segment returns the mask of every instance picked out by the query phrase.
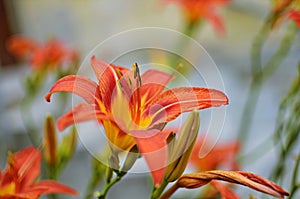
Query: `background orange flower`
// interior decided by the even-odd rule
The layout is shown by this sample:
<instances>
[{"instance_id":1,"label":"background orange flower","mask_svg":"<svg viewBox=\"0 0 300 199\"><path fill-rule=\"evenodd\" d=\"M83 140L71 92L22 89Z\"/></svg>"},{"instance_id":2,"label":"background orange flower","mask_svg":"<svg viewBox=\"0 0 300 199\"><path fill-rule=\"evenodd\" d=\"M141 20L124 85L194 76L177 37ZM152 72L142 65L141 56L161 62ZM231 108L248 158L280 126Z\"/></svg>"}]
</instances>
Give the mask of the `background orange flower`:
<instances>
[{"instance_id":1,"label":"background orange flower","mask_svg":"<svg viewBox=\"0 0 300 199\"><path fill-rule=\"evenodd\" d=\"M53 68L67 64L69 64L77 60L79 54L74 50L69 48L61 41L55 38L49 40L44 43L40 43L35 40L22 36L17 35L10 38L7 42L7 49L15 56L20 59L27 59L31 67L35 70L46 68Z\"/></svg>"},{"instance_id":2,"label":"background orange flower","mask_svg":"<svg viewBox=\"0 0 300 199\"><path fill-rule=\"evenodd\" d=\"M223 21L217 10L220 7L227 5L230 1L231 0L163 0L166 2L173 2L179 5L183 10L184 14L191 23L196 23L200 21L201 20L205 20L212 24L216 32L221 32L221 34L225 30Z\"/></svg>"},{"instance_id":3,"label":"background orange flower","mask_svg":"<svg viewBox=\"0 0 300 199\"><path fill-rule=\"evenodd\" d=\"M74 189L54 181L48 180L44 180L37 182L36 181L40 174L40 169L42 157L41 152L37 148L33 147L28 147L14 154L9 153L8 162L6 170L2 171L0 169L0 198L5 199L37 199L41 195L46 194L59 193L75 195L78 193Z\"/></svg>"},{"instance_id":4,"label":"background orange flower","mask_svg":"<svg viewBox=\"0 0 300 199\"><path fill-rule=\"evenodd\" d=\"M239 143L236 141L227 142L223 143L218 143L206 154L202 158L200 152L203 151L207 151L207 141L203 135L202 137L198 139L194 147L190 160L190 165L195 168L197 172L214 170L219 169L238 170L239 167L235 157L239 150ZM221 195L225 199L238 199L239 197L232 191L228 185L225 185L217 181L212 180L211 184ZM211 189L207 189L205 194L215 197L218 193Z\"/></svg>"}]
</instances>

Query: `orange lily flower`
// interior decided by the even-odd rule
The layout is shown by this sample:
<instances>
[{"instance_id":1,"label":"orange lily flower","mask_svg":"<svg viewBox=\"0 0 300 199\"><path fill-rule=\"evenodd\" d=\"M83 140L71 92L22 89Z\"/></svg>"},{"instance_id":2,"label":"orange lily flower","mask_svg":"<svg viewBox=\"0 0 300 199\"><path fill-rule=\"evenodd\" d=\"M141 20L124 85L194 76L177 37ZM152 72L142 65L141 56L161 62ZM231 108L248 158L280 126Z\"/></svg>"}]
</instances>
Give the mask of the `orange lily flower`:
<instances>
[{"instance_id":1,"label":"orange lily flower","mask_svg":"<svg viewBox=\"0 0 300 199\"><path fill-rule=\"evenodd\" d=\"M53 68L64 65L70 63L71 63L77 59L77 53L73 50L69 49L60 41L56 39L51 39L34 51L30 57L29 61L31 66L36 70L44 67Z\"/></svg>"},{"instance_id":2,"label":"orange lily flower","mask_svg":"<svg viewBox=\"0 0 300 199\"><path fill-rule=\"evenodd\" d=\"M196 143L193 150L190 160L191 165L196 168L197 172L214 170L223 168L225 167L230 170L238 170L238 164L235 159L235 155L236 155L239 149L239 143L236 141L225 143L218 144L207 154L203 158L199 157L199 153L201 149L205 151L206 146L204 142L206 140L202 136ZM218 182L219 181L212 180L211 185L219 191L223 199L229 198L234 199L240 198L226 186Z\"/></svg>"},{"instance_id":3,"label":"orange lily flower","mask_svg":"<svg viewBox=\"0 0 300 199\"><path fill-rule=\"evenodd\" d=\"M36 41L25 37L19 36L14 36L7 41L7 47L8 51L15 55L17 58L22 59L26 58L27 57L37 49L39 45Z\"/></svg>"},{"instance_id":4,"label":"orange lily flower","mask_svg":"<svg viewBox=\"0 0 300 199\"><path fill-rule=\"evenodd\" d=\"M213 149L203 157L199 158L199 153L200 149L205 151L206 144L204 142L204 137L200 137L202 138L198 139L194 147L190 160L191 165L197 169L197 171L206 171L211 170L220 169L225 167L231 170L237 170L238 168L238 164L235 159L235 155L238 153L239 149L239 144L237 141L233 141L224 143L219 143L215 145Z\"/></svg>"},{"instance_id":5,"label":"orange lily flower","mask_svg":"<svg viewBox=\"0 0 300 199\"><path fill-rule=\"evenodd\" d=\"M104 128L111 147L114 147L114 151L124 150L129 151L136 143L142 154L152 153L154 151L164 150L161 154L167 154L163 148L167 145L165 133L161 132L166 123L176 118L182 113L211 107L215 107L228 104L228 100L225 94L220 91L212 89L193 87L183 87L175 88L164 91L166 86L172 79L172 75L156 70L149 70L140 76L138 65L134 63L132 71L123 67L110 64L98 60L93 56L91 59L91 64L98 80L98 84L84 77L80 76L72 75L64 77L57 81L46 96L46 100L49 101L52 94L56 92L72 92L78 95L84 99L87 103L80 103L67 113L58 119L57 124L59 129L62 130L72 124L89 120L96 119ZM160 184L163 175L154 178L155 184ZM152 163L157 162L147 159ZM165 162L168 159L164 157ZM153 166L149 165L150 169Z\"/></svg>"},{"instance_id":6,"label":"orange lily flower","mask_svg":"<svg viewBox=\"0 0 300 199\"><path fill-rule=\"evenodd\" d=\"M230 1L231 0L165 0L163 1L177 3L183 10L188 20L192 23L194 23L198 21L203 19L206 20L211 23L216 31L217 32L224 32L225 28L224 29L224 24L221 17L217 12L217 8L223 6L227 5Z\"/></svg>"},{"instance_id":7,"label":"orange lily flower","mask_svg":"<svg viewBox=\"0 0 300 199\"><path fill-rule=\"evenodd\" d=\"M6 170L2 171L0 170L0 198L5 199L38 199L41 195L48 194L59 193L66 194L77 195L76 191L69 187L54 181L48 180L44 180L37 182L35 181L39 176L40 172L40 168L42 156L40 151L36 148L32 147L29 147L14 154L10 153L8 159L8 164Z\"/></svg>"},{"instance_id":8,"label":"orange lily flower","mask_svg":"<svg viewBox=\"0 0 300 199\"><path fill-rule=\"evenodd\" d=\"M34 40L21 36L14 36L8 40L7 45L8 50L17 57L22 59L27 58L31 67L35 70L46 68L52 68L66 64L68 64L76 60L78 55L75 51L66 47L62 42L57 39L51 39L47 41L47 42L43 44L39 43Z\"/></svg>"}]
</instances>

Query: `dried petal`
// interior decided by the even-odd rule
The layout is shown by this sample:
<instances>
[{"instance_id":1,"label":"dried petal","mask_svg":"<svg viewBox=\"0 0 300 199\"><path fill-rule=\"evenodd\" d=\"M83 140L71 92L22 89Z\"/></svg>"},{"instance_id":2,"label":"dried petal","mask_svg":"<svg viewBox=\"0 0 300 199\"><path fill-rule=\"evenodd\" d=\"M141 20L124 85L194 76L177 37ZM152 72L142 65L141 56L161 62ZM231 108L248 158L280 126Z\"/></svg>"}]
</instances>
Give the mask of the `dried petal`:
<instances>
[{"instance_id":1,"label":"dried petal","mask_svg":"<svg viewBox=\"0 0 300 199\"><path fill-rule=\"evenodd\" d=\"M200 187L208 183L212 180L220 180L233 183L244 185L256 190L279 198L283 198L290 194L276 184L262 177L249 172L231 171L216 170L214 171L206 171L193 174L187 174L180 177L176 183L178 187L182 187L191 189Z\"/></svg>"}]
</instances>

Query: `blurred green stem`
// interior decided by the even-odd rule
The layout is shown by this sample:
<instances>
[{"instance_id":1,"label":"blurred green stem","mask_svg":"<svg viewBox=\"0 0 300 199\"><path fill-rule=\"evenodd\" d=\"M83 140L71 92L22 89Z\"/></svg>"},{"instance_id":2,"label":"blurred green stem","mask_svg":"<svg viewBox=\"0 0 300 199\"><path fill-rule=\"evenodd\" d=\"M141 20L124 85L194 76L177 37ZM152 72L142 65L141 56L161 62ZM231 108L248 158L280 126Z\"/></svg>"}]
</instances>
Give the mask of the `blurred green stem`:
<instances>
[{"instance_id":1,"label":"blurred green stem","mask_svg":"<svg viewBox=\"0 0 300 199\"><path fill-rule=\"evenodd\" d=\"M300 94L299 90L300 84L300 62L298 65L298 74L292 84L288 92L281 102L276 122L277 124L276 133L275 131L274 140L275 144L280 143L280 147L279 158L276 165L271 174L272 180L277 181L284 176L284 172L286 167L286 159L293 150L299 139L300 133L299 135L300 121L299 122L300 114Z\"/></svg>"},{"instance_id":2,"label":"blurred green stem","mask_svg":"<svg viewBox=\"0 0 300 199\"><path fill-rule=\"evenodd\" d=\"M292 199L294 196L296 192L300 187L299 188L299 184L297 184L297 178L299 169L300 161L300 154L298 154L298 157L297 157L294 169L292 179L291 184L290 188L291 187L289 199Z\"/></svg>"},{"instance_id":3,"label":"blurred green stem","mask_svg":"<svg viewBox=\"0 0 300 199\"><path fill-rule=\"evenodd\" d=\"M240 125L238 132L239 140L243 143L245 143L248 137L250 127L252 122L253 116L259 95L261 91L263 83L272 75L281 64L289 52L296 36L297 29L294 24L290 24L286 34L282 39L279 47L275 53L263 67L261 63L262 49L264 44L270 33L271 29L270 25L272 20L270 19L264 25L257 36L255 37L254 42L252 48L251 55L252 79L249 92L246 101L244 108Z\"/></svg>"},{"instance_id":4,"label":"blurred green stem","mask_svg":"<svg viewBox=\"0 0 300 199\"><path fill-rule=\"evenodd\" d=\"M122 179L122 177L127 173L125 172L117 172L117 174L115 178L105 184L103 190L102 188L102 192L96 197L99 199L105 199L107 194L111 187Z\"/></svg>"},{"instance_id":5,"label":"blurred green stem","mask_svg":"<svg viewBox=\"0 0 300 199\"><path fill-rule=\"evenodd\" d=\"M171 54L171 56L169 59L169 66L171 66L173 68L179 67L177 66L180 65L182 61L182 56L188 44L189 39L187 38L192 37L193 37L197 30L201 24L201 20L197 20L199 21L192 21L194 22L188 21L187 21L184 23L183 32L187 37L183 37L181 36L177 42L175 47L176 53L175 55ZM184 69L182 72L186 72Z\"/></svg>"},{"instance_id":6,"label":"blurred green stem","mask_svg":"<svg viewBox=\"0 0 300 199\"><path fill-rule=\"evenodd\" d=\"M244 143L247 138L248 134L248 133L252 119L252 116L254 112L254 108L257 102L258 97L262 83L262 67L261 60L262 50L263 46L267 39L270 33L270 24L270 20L267 20L263 25L259 32L254 39L251 50L251 61L252 75L252 79L249 92L248 91L248 96L246 100L246 104L245 104L240 125L238 132L239 140Z\"/></svg>"},{"instance_id":7,"label":"blurred green stem","mask_svg":"<svg viewBox=\"0 0 300 199\"><path fill-rule=\"evenodd\" d=\"M47 169L49 173L48 172L49 176L49 179L52 180L57 181L58 175L57 169L55 165L47 165ZM48 199L58 199L57 194L49 194L48 197Z\"/></svg>"},{"instance_id":8,"label":"blurred green stem","mask_svg":"<svg viewBox=\"0 0 300 199\"><path fill-rule=\"evenodd\" d=\"M105 171L106 170L106 166L101 162L97 160L97 159L93 157L91 162L92 166L92 173L89 179L88 185L86 189L86 192L84 198L87 199L92 199L94 194L94 192L96 188L100 183L103 180Z\"/></svg>"},{"instance_id":9,"label":"blurred green stem","mask_svg":"<svg viewBox=\"0 0 300 199\"><path fill-rule=\"evenodd\" d=\"M100 179L94 175L93 175L90 179L88 183L88 184L84 198L87 199L92 199L93 197L93 196L95 189L101 180L102 179Z\"/></svg>"},{"instance_id":10,"label":"blurred green stem","mask_svg":"<svg viewBox=\"0 0 300 199\"><path fill-rule=\"evenodd\" d=\"M271 136L269 136L255 147L254 149L249 152L245 154L239 154L238 158L237 156L237 160L238 162L242 162L246 165L250 165L251 163L255 163L256 161L257 160L267 153L268 151L274 147L274 143L272 139L274 137L273 133Z\"/></svg>"},{"instance_id":11,"label":"blurred green stem","mask_svg":"<svg viewBox=\"0 0 300 199\"><path fill-rule=\"evenodd\" d=\"M154 187L154 188L151 195L151 199L155 199L159 198L162 193L168 184L168 183L164 178L160 186L158 187Z\"/></svg>"},{"instance_id":12,"label":"blurred green stem","mask_svg":"<svg viewBox=\"0 0 300 199\"><path fill-rule=\"evenodd\" d=\"M169 199L175 192L179 188L176 182L175 184L168 189L159 199Z\"/></svg>"}]
</instances>

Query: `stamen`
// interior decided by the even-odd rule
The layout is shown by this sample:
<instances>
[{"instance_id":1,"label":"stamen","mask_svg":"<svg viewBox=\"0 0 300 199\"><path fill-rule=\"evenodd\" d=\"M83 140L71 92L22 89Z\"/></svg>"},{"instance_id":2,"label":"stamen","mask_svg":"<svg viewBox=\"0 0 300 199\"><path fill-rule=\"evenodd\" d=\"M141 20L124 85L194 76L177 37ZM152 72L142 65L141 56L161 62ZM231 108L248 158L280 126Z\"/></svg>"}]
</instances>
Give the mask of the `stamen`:
<instances>
[{"instance_id":1,"label":"stamen","mask_svg":"<svg viewBox=\"0 0 300 199\"><path fill-rule=\"evenodd\" d=\"M119 79L122 79L120 78L124 76L123 75L120 69L116 68L115 69L115 70Z\"/></svg>"},{"instance_id":2,"label":"stamen","mask_svg":"<svg viewBox=\"0 0 300 199\"><path fill-rule=\"evenodd\" d=\"M140 88L142 84L142 82L138 65L137 63L136 63L132 65L133 74L134 78L136 81L136 90L135 94L136 93L134 97L135 97L135 101L136 105L135 109L136 115L136 122L138 126L140 124L141 114L141 109L140 111L141 105L141 98L139 90L139 86Z\"/></svg>"},{"instance_id":3,"label":"stamen","mask_svg":"<svg viewBox=\"0 0 300 199\"><path fill-rule=\"evenodd\" d=\"M183 64L181 63L179 63L175 69L176 70L172 72L170 78L169 77L168 81L172 79L172 80L175 79L176 75L176 73L179 73L180 69L183 68Z\"/></svg>"},{"instance_id":4,"label":"stamen","mask_svg":"<svg viewBox=\"0 0 300 199\"><path fill-rule=\"evenodd\" d=\"M137 87L140 87L142 84L140 73L139 68L137 63L136 63L132 65L132 69L134 73L134 79L138 80L137 81Z\"/></svg>"}]
</instances>

